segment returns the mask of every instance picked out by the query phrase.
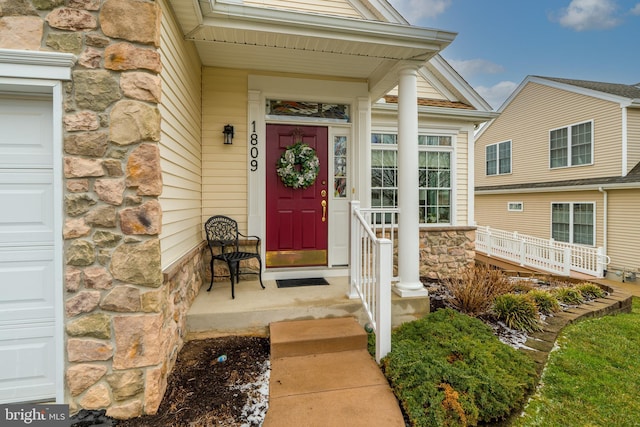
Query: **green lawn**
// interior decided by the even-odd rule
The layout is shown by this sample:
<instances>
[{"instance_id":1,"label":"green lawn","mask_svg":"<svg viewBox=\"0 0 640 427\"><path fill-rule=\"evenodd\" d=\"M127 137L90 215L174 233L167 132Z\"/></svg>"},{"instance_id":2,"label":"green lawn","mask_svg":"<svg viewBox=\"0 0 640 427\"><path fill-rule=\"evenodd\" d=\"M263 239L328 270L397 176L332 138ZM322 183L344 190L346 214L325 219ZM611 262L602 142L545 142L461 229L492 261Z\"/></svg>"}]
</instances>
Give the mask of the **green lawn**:
<instances>
[{"instance_id":1,"label":"green lawn","mask_svg":"<svg viewBox=\"0 0 640 427\"><path fill-rule=\"evenodd\" d=\"M558 339L559 349L552 352L541 380L541 387L527 406L523 415L514 421L513 426L640 426L640 298L634 297L632 313L587 320L567 326Z\"/></svg>"}]
</instances>

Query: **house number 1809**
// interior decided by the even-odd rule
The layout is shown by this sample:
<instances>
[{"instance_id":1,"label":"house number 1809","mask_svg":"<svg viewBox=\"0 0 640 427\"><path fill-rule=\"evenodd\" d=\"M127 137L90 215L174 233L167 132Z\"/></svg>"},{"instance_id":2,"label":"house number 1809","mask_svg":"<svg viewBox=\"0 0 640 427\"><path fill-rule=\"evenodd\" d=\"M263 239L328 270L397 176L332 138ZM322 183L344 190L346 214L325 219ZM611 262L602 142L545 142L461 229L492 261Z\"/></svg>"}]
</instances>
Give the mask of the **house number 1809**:
<instances>
[{"instance_id":1,"label":"house number 1809","mask_svg":"<svg viewBox=\"0 0 640 427\"><path fill-rule=\"evenodd\" d=\"M250 163L251 171L254 172L258 170L258 161L257 159L259 154L258 143L258 136L256 132L256 128L255 121L251 122L252 127L252 131L250 135L250 156L251 158Z\"/></svg>"}]
</instances>

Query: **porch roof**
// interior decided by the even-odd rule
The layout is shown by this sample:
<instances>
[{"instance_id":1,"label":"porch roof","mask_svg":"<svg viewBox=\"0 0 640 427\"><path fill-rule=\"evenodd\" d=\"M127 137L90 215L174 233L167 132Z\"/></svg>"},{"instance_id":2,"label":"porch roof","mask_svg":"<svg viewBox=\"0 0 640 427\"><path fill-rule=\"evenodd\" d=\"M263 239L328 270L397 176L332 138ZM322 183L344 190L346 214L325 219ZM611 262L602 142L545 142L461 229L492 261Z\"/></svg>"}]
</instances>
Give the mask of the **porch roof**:
<instances>
[{"instance_id":1,"label":"porch roof","mask_svg":"<svg viewBox=\"0 0 640 427\"><path fill-rule=\"evenodd\" d=\"M402 24L284 10L277 10L213 0L202 0L198 3L191 0L170 0L172 6L186 39L194 42L204 66L247 69L271 72L285 72L367 80L372 94L372 99L376 99L398 84L394 69L406 61L422 65L452 42L457 33Z\"/></svg>"}]
</instances>

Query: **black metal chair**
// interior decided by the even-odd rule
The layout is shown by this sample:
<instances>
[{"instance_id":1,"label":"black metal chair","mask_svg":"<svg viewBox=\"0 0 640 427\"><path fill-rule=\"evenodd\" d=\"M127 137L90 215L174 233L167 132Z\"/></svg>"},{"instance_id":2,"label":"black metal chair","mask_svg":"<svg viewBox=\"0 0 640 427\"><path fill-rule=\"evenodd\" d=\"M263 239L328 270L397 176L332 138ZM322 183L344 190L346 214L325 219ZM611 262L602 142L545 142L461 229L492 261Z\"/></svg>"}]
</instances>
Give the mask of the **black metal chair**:
<instances>
[{"instance_id":1,"label":"black metal chair","mask_svg":"<svg viewBox=\"0 0 640 427\"><path fill-rule=\"evenodd\" d=\"M235 298L234 289L235 282L239 282L240 278L240 262L246 260L257 259L259 264L259 269L257 273L251 272L245 272L242 274L258 274L261 287L265 289L261 278L262 264L260 253L260 247L261 239L256 236L246 236L239 232L237 222L231 218L221 215L216 215L208 219L204 225L207 241L211 254L210 269L211 267L211 282L207 292L212 289L215 274L214 271L214 261L217 260L225 262L229 270L231 283L232 298ZM239 250L239 237L256 241L256 252L245 252Z\"/></svg>"}]
</instances>

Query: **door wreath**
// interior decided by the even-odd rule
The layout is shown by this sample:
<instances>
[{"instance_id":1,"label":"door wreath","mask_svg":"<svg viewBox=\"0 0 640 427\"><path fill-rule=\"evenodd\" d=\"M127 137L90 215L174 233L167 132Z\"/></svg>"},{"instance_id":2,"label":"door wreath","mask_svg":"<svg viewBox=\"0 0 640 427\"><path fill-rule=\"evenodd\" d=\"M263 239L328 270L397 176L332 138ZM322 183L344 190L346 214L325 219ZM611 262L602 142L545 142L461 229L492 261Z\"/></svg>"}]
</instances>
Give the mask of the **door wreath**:
<instances>
[{"instance_id":1,"label":"door wreath","mask_svg":"<svg viewBox=\"0 0 640 427\"><path fill-rule=\"evenodd\" d=\"M285 186L293 188L307 188L315 182L319 171L319 160L314 149L306 144L298 142L288 147L279 159L277 163L277 172Z\"/></svg>"}]
</instances>

